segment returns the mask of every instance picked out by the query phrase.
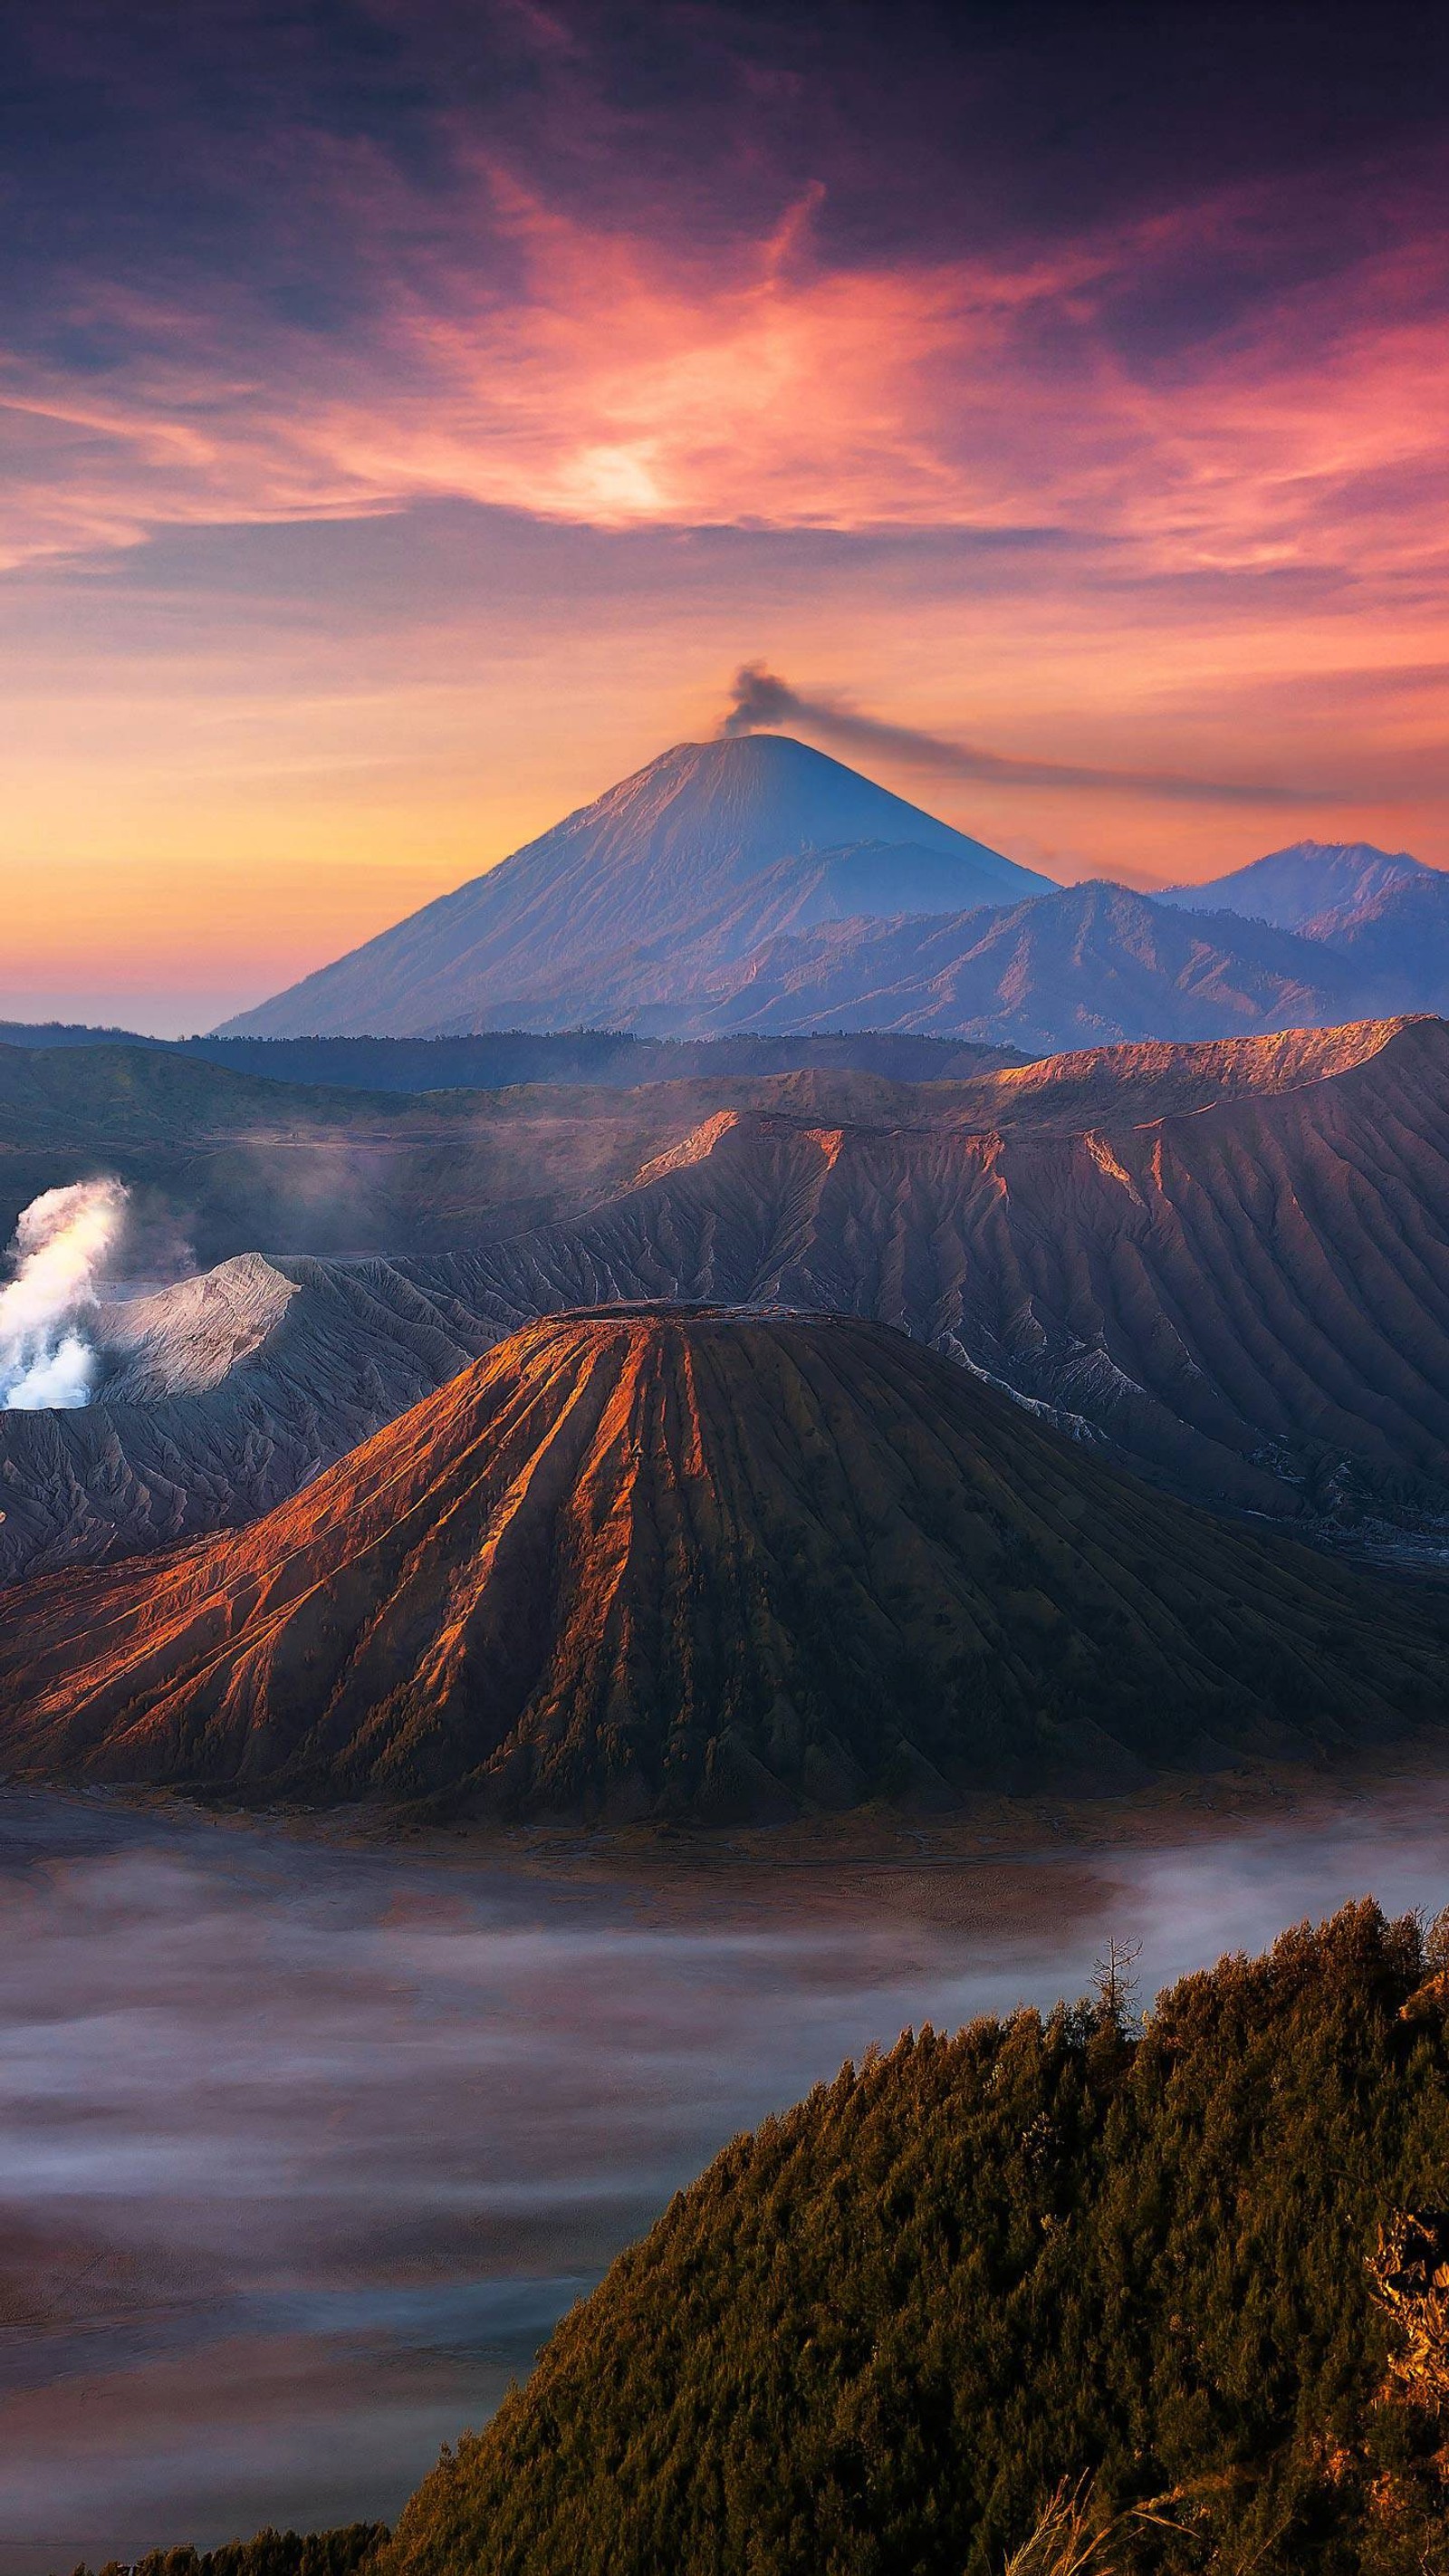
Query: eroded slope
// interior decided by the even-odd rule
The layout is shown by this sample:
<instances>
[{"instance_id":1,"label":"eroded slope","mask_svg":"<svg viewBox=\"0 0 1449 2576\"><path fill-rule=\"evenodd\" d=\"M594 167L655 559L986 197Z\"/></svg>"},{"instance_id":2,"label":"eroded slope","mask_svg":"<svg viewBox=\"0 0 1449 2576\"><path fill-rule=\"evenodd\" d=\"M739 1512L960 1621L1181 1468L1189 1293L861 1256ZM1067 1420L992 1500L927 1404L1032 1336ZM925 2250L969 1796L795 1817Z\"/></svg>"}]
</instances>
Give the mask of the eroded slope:
<instances>
[{"instance_id":1,"label":"eroded slope","mask_svg":"<svg viewBox=\"0 0 1449 2576\"><path fill-rule=\"evenodd\" d=\"M1329 1509L1346 1485L1431 1500L1449 1476L1449 1031L1438 1021L1389 1028L1372 1052L1360 1030L1319 1077L1290 1049L1287 1085L1160 1117L1057 1129L1047 1083L1045 1123L878 1132L742 1117L719 1125L704 1150L580 1224L493 1247L484 1264L495 1303L523 1313L605 1297L674 1294L846 1310L886 1320L1112 1439L1127 1453L1205 1494L1268 1509ZM1129 1111L1146 1105L1129 1081Z\"/></svg>"},{"instance_id":2,"label":"eroded slope","mask_svg":"<svg viewBox=\"0 0 1449 2576\"><path fill-rule=\"evenodd\" d=\"M535 1082L485 1090L382 1092L276 1080L139 1044L78 1049L0 1047L0 1239L9 1238L20 1210L42 1191L106 1171L127 1184L142 1228L161 1216L168 1234L179 1224L203 1266L254 1250L330 1256L459 1249L581 1213L629 1184L641 1166L721 1108L790 1108L800 1082L825 1113L852 1122L899 1118L917 1087L842 1060L779 1075L729 1071L635 1085Z\"/></svg>"},{"instance_id":3,"label":"eroded slope","mask_svg":"<svg viewBox=\"0 0 1449 2576\"><path fill-rule=\"evenodd\" d=\"M149 1564L53 1577L14 1597L0 1652L0 1737L11 1776L192 1783L321 1798L425 1799L508 1814L758 1816L881 1793L944 1806L972 1789L1126 1788L1158 1768L1327 1751L1439 1715L1449 1608L1155 1497L903 1336L847 1318L772 1319L680 1311L578 1314L530 1327L249 1529Z\"/></svg>"},{"instance_id":4,"label":"eroded slope","mask_svg":"<svg viewBox=\"0 0 1449 2576\"><path fill-rule=\"evenodd\" d=\"M438 1289L428 1296L388 1264L269 1263L252 1254L101 1320L111 1340L97 1402L73 1412L0 1412L0 1583L72 1563L94 1563L247 1522L304 1486L320 1469L458 1371L510 1327Z\"/></svg>"},{"instance_id":5,"label":"eroded slope","mask_svg":"<svg viewBox=\"0 0 1449 2576\"><path fill-rule=\"evenodd\" d=\"M522 1323L567 1308L652 1297L847 1311L892 1322L1192 1493L1310 1520L1368 1505L1444 1509L1449 1460L1449 1030L1426 1020L1198 1046L1102 1049L964 1083L913 1086L809 1072L770 1086L770 1111L719 1109L691 1124L701 1093L651 1109L634 1136L655 1147L631 1183L567 1224L527 1228L467 1251L347 1263L276 1258L233 1314L246 1265L226 1263L212 1285L170 1291L130 1327L97 1406L70 1416L0 1416L0 1576L16 1575L235 1524L266 1508Z\"/></svg>"}]
</instances>

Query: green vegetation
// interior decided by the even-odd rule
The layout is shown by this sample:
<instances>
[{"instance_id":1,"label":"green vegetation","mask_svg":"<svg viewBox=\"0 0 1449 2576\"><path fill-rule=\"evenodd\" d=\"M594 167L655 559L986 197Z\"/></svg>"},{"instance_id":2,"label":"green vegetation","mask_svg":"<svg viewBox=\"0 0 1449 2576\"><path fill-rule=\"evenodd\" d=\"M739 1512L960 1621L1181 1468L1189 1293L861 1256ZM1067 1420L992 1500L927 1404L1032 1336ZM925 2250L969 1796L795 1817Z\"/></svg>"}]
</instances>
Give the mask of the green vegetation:
<instances>
[{"instance_id":1,"label":"green vegetation","mask_svg":"<svg viewBox=\"0 0 1449 2576\"><path fill-rule=\"evenodd\" d=\"M1092 2567L1276 2576L1416 2576L1448 2565L1444 2425L1388 2370L1395 2330L1373 2299L1369 2265L1387 2215L1442 2202L1449 2184L1449 1979L1413 1921L1391 1923L1365 1902L1321 1930L1288 1932L1266 1960L1230 1960L1163 1995L1139 2035L1104 2002L903 2040L729 2148L553 2334L529 2383L425 2481L381 2558L387 2576L998 2576L1057 2493L1094 2478L1094 2511L1114 2529Z\"/></svg>"},{"instance_id":2,"label":"green vegetation","mask_svg":"<svg viewBox=\"0 0 1449 2576\"><path fill-rule=\"evenodd\" d=\"M999 1064L1026 1062L1013 1048L931 1037L876 1032L756 1036L746 1033L713 1040L641 1039L626 1031L587 1029L553 1033L505 1030L427 1039L356 1037L277 1039L197 1036L171 1041L81 1024L0 1022L0 1047L28 1050L138 1047L193 1056L223 1067L276 1080L356 1089L410 1092L546 1084L623 1086L715 1076L777 1076L798 1069L861 1069L898 1082L930 1082L974 1076Z\"/></svg>"},{"instance_id":3,"label":"green vegetation","mask_svg":"<svg viewBox=\"0 0 1449 2576\"><path fill-rule=\"evenodd\" d=\"M327 2531L304 2534L267 2528L246 2542L236 2541L203 2553L186 2546L154 2551L133 2562L109 2561L99 2576L349 2576L374 2559L388 2535L385 2525L361 2522ZM91 2576L85 2567L75 2570L75 2576Z\"/></svg>"},{"instance_id":4,"label":"green vegetation","mask_svg":"<svg viewBox=\"0 0 1449 2576\"><path fill-rule=\"evenodd\" d=\"M349 1093L327 1086L268 1079L249 1070L234 1070L140 1040L88 1047L21 1050L0 1045L0 1137L11 1150L37 1142L60 1149L72 1142L143 1145L295 1130L350 1128L364 1117L393 1121L406 1118L418 1105L393 1091ZM466 1104L448 1104L449 1114L464 1115Z\"/></svg>"}]
</instances>

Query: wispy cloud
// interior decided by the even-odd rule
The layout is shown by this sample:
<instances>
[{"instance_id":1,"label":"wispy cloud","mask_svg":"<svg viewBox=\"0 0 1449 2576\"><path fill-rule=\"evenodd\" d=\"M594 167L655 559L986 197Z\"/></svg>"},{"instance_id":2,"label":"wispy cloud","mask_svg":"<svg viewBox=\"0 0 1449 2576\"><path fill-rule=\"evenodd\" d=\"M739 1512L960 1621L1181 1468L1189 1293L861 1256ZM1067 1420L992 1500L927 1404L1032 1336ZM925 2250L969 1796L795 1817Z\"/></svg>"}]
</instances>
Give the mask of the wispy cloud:
<instances>
[{"instance_id":1,"label":"wispy cloud","mask_svg":"<svg viewBox=\"0 0 1449 2576\"><path fill-rule=\"evenodd\" d=\"M235 281L197 307L87 280L81 321L130 354L82 376L17 352L0 359L0 446L6 458L3 548L9 562L133 543L157 525L370 514L445 495L589 527L941 528L999 533L1045 525L1108 551L1118 577L1418 575L1443 557L1440 430L1449 396L1449 252L1435 244L1367 257L1354 272L1263 299L1252 321L1161 364L1127 354L1120 307L1196 252L1225 248L1265 218L1262 204L1234 197L1022 259L832 265L814 243L810 197L770 231L704 247L578 221L490 164L472 164L447 224L424 224L397 171L372 162L333 175L353 209L368 309L339 334L298 327Z\"/></svg>"},{"instance_id":2,"label":"wispy cloud","mask_svg":"<svg viewBox=\"0 0 1449 2576\"><path fill-rule=\"evenodd\" d=\"M1449 404L1449 254L1436 100L1449 34L1322 25L1311 48L1271 10L1222 41L1216 12L1161 13L1154 33L1074 12L1029 13L986 51L937 9L643 12L606 0L373 0L98 10L87 0L20 0L34 37L31 79L2 87L8 226L0 294L0 562L13 566L0 664L10 1004L130 1020L164 983L196 991L166 1022L192 1026L297 975L489 862L716 712L720 675L755 650L796 679L785 721L854 757L1053 875L1208 876L1261 853L1300 800L1306 828L1448 856L1441 670L1449 653L1441 427Z\"/></svg>"}]
</instances>

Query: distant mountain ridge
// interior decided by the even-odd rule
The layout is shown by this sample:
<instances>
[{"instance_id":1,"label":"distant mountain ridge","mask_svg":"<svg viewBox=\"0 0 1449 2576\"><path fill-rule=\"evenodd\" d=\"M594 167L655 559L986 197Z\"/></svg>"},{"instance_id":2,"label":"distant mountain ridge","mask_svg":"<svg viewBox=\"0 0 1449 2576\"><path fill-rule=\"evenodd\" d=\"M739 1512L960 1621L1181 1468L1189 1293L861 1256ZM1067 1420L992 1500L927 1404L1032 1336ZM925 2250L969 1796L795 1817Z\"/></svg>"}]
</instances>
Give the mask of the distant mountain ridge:
<instances>
[{"instance_id":1,"label":"distant mountain ridge","mask_svg":"<svg viewBox=\"0 0 1449 2576\"><path fill-rule=\"evenodd\" d=\"M492 1026L568 1027L605 1018L621 996L667 990L682 943L724 958L793 919L827 917L847 897L860 909L961 909L1041 890L1050 882L788 736L763 735L675 747L504 861L271 1001L226 1023L222 1034L293 1036L362 1034L445 1035Z\"/></svg>"},{"instance_id":2,"label":"distant mountain ridge","mask_svg":"<svg viewBox=\"0 0 1449 2576\"><path fill-rule=\"evenodd\" d=\"M500 865L218 1032L212 1043L394 1036L437 1041L492 1030L617 1030L690 1042L746 1033L879 1032L1010 1044L1037 1053L1144 1039L1204 1040L1449 1006L1449 880L1409 856L1358 843L1299 842L1220 879L1151 896L1101 880L1060 888L787 736L759 734L724 742L676 747Z\"/></svg>"},{"instance_id":3,"label":"distant mountain ridge","mask_svg":"<svg viewBox=\"0 0 1449 2576\"><path fill-rule=\"evenodd\" d=\"M1388 853L1368 843L1321 843L1307 838L1212 881L1163 888L1155 899L1176 908L1197 912L1229 911L1311 937L1322 934L1315 926L1327 916L1351 916L1393 889L1439 874L1406 852Z\"/></svg>"},{"instance_id":4,"label":"distant mountain ridge","mask_svg":"<svg viewBox=\"0 0 1449 2576\"><path fill-rule=\"evenodd\" d=\"M1157 900L1200 916L1212 906L1211 920L1220 925L1225 911L1274 925L1343 963L1338 990L1351 993L1354 1010L1376 1014L1442 1010L1449 1002L1449 876L1404 852L1386 853L1369 844L1321 844L1306 840L1205 886L1169 889Z\"/></svg>"},{"instance_id":5,"label":"distant mountain ridge","mask_svg":"<svg viewBox=\"0 0 1449 2576\"><path fill-rule=\"evenodd\" d=\"M641 1032L699 1036L748 1029L776 1033L803 1028L930 1034L1010 1043L1036 1054L1149 1039L1189 1041L1449 1008L1449 877L1410 858L1355 845L1302 843L1207 886L1154 895L1096 880L960 915L848 919L773 932L741 955L715 960L685 954L676 961L677 992L671 1000L635 1009L631 1023Z\"/></svg>"},{"instance_id":6,"label":"distant mountain ridge","mask_svg":"<svg viewBox=\"0 0 1449 2576\"><path fill-rule=\"evenodd\" d=\"M1386 884L1379 892L1356 903L1320 914L1311 927L1311 936L1345 959L1362 990L1372 990L1386 1011L1435 1009L1449 994L1449 876L1427 869L1423 874Z\"/></svg>"},{"instance_id":7,"label":"distant mountain ridge","mask_svg":"<svg viewBox=\"0 0 1449 2576\"><path fill-rule=\"evenodd\" d=\"M637 1012L640 1032L703 1036L747 1029L774 1034L799 1027L994 1038L1038 1055L1121 1041L1205 1039L1338 1023L1356 1016L1357 981L1351 968L1324 948L1262 924L1219 913L1202 922L1127 888L1091 880L1011 905L940 917L846 921L767 939L742 958L699 973L681 1000Z\"/></svg>"}]
</instances>

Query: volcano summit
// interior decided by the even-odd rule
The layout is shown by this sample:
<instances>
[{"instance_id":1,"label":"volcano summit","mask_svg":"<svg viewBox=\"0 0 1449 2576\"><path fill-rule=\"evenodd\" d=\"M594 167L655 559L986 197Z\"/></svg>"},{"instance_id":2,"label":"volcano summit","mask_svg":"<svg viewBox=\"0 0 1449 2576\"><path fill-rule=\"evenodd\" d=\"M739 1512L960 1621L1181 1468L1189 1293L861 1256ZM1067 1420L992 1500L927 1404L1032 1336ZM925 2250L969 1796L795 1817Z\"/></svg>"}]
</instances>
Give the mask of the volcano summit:
<instances>
[{"instance_id":1,"label":"volcano summit","mask_svg":"<svg viewBox=\"0 0 1449 2576\"><path fill-rule=\"evenodd\" d=\"M500 864L227 1026L227 1031L264 1037L369 1033L428 1035L506 1026L622 1025L632 1012L675 993L681 951L689 950L696 974L721 969L767 936L836 917L952 914L1053 890L1049 881L938 820L840 763L786 736L759 736L674 747Z\"/></svg>"}]
</instances>

